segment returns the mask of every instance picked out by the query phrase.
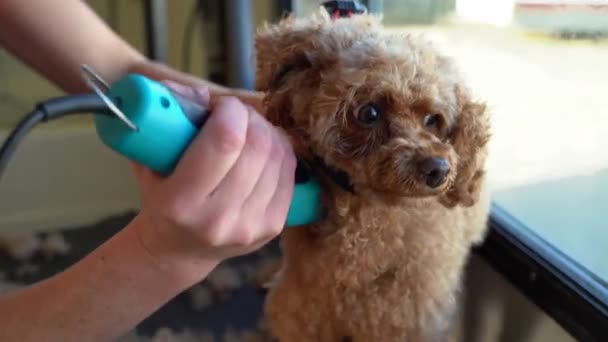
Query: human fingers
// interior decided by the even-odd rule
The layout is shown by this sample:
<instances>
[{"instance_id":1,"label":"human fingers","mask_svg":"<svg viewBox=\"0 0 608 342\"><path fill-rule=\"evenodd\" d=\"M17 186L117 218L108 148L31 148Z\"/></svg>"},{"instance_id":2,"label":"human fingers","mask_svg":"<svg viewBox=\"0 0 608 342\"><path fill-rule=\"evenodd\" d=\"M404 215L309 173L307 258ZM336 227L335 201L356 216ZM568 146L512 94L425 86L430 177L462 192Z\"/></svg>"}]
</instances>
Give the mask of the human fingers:
<instances>
[{"instance_id":1,"label":"human fingers","mask_svg":"<svg viewBox=\"0 0 608 342\"><path fill-rule=\"evenodd\" d=\"M190 199L203 197L212 193L232 168L238 159L245 144L249 119L248 111L242 103L235 98L227 97L219 99L204 127L193 141L184 154L171 177L176 187L190 194Z\"/></svg>"},{"instance_id":2,"label":"human fingers","mask_svg":"<svg viewBox=\"0 0 608 342\"><path fill-rule=\"evenodd\" d=\"M269 158L254 188L244 202L242 209L242 215L252 220L265 221L265 217L266 209L277 188L283 162L287 153L286 148L279 134L273 128L272 141L272 147Z\"/></svg>"},{"instance_id":3,"label":"human fingers","mask_svg":"<svg viewBox=\"0 0 608 342\"><path fill-rule=\"evenodd\" d=\"M166 81L161 82L174 93L186 99L202 105L208 108L211 104L209 91L208 87L200 86L202 87L192 87L188 86L172 81Z\"/></svg>"},{"instance_id":4,"label":"human fingers","mask_svg":"<svg viewBox=\"0 0 608 342\"><path fill-rule=\"evenodd\" d=\"M241 206L251 194L257 183L271 156L273 145L273 139L270 125L257 113L252 108L248 107L249 115L250 119L247 131L247 139L243 150L234 166L214 191L212 201L214 206L224 207L230 205Z\"/></svg>"},{"instance_id":5,"label":"human fingers","mask_svg":"<svg viewBox=\"0 0 608 342\"><path fill-rule=\"evenodd\" d=\"M280 232L284 227L293 197L295 184L295 173L297 162L291 146L285 137L283 137L283 145L286 152L282 162L276 189L266 208L267 221L270 228L275 232L278 230Z\"/></svg>"}]
</instances>

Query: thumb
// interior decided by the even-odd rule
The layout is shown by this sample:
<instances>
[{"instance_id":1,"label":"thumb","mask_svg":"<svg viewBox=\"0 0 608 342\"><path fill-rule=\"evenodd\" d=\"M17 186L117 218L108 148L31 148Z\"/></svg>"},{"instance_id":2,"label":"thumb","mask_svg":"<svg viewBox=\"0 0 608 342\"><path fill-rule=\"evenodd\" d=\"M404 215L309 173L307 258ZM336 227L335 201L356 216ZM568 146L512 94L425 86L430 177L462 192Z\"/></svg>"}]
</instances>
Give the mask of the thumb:
<instances>
[{"instance_id":1,"label":"thumb","mask_svg":"<svg viewBox=\"0 0 608 342\"><path fill-rule=\"evenodd\" d=\"M159 175L155 173L151 170L135 162L129 161L132 170L134 174L137 185L140 191L141 198L146 198L148 194L162 182L163 178Z\"/></svg>"}]
</instances>

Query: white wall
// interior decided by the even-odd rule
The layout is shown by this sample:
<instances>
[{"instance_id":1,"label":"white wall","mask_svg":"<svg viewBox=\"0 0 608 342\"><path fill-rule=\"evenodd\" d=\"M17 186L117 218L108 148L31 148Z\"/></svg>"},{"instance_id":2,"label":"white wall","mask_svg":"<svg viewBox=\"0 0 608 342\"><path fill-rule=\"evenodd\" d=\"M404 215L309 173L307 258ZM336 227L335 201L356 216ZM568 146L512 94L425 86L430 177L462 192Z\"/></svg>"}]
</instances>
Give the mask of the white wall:
<instances>
[{"instance_id":1,"label":"white wall","mask_svg":"<svg viewBox=\"0 0 608 342\"><path fill-rule=\"evenodd\" d=\"M120 213L139 206L138 194L128 163L121 157L104 146L97 137L92 125L83 123L69 124L65 124L38 128L29 135L18 148L3 176L0 180L0 230L40 230L88 224L112 214ZM7 133L3 131L0 136L3 141Z\"/></svg>"},{"instance_id":2,"label":"white wall","mask_svg":"<svg viewBox=\"0 0 608 342\"><path fill-rule=\"evenodd\" d=\"M456 9L457 13L462 19L479 23L488 24L499 26L506 26L511 24L513 8L516 0L457 0L456 5Z\"/></svg>"}]
</instances>

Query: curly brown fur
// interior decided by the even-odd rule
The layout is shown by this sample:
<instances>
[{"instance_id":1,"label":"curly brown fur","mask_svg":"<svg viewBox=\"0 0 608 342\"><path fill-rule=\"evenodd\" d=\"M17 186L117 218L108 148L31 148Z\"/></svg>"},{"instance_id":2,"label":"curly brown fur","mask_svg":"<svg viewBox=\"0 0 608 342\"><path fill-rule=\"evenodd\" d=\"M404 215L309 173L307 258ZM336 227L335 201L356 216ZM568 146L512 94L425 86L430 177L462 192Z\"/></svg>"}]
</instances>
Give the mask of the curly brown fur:
<instances>
[{"instance_id":1,"label":"curly brown fur","mask_svg":"<svg viewBox=\"0 0 608 342\"><path fill-rule=\"evenodd\" d=\"M344 191L321 173L316 174L324 188L324 202L329 210L328 216L314 225L286 230L282 235L283 266L267 298L265 310L270 331L280 341L432 341L441 339L453 313L462 270L472 246L482 239L489 209L484 170L489 135L489 124L484 104L475 102L450 59L438 53L430 43L412 36L386 33L377 18L366 14L333 22L324 12L304 19L286 18L276 25L266 26L256 35L257 67L256 89L266 92L265 109L269 120L286 131L299 157L307 161L319 156L327 165L348 173L356 193ZM450 170L444 178L430 186L428 173L421 173L421 162L431 157L445 159ZM370 124L370 105L376 114Z\"/></svg>"}]
</instances>

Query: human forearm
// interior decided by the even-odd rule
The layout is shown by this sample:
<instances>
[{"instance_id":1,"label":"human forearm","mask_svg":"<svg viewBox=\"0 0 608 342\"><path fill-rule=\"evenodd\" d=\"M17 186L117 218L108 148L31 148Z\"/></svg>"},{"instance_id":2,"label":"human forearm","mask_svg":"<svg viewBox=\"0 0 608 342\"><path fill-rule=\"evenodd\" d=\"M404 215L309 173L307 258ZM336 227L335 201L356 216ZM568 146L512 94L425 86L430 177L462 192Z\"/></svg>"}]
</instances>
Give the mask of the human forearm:
<instances>
[{"instance_id":1,"label":"human forearm","mask_svg":"<svg viewBox=\"0 0 608 342\"><path fill-rule=\"evenodd\" d=\"M0 4L0 44L22 61L68 93L87 91L81 79L79 67L82 63L91 65L109 80L115 80L123 74L136 62L143 60L143 56L113 32L83 0L2 0Z\"/></svg>"},{"instance_id":2,"label":"human forearm","mask_svg":"<svg viewBox=\"0 0 608 342\"><path fill-rule=\"evenodd\" d=\"M284 225L293 193L296 159L285 136L266 122L260 115L233 98L219 98L213 108L214 113L186 151L172 174L164 178L143 167L134 165L142 199L142 208L138 216L127 227L82 260L62 273L30 287L0 298L0 341L83 341L112 340L128 331L176 295L201 280L221 261L257 250L280 233ZM208 106L209 96L189 97L187 93L205 93L206 89L196 89L191 92L173 88L175 92Z\"/></svg>"},{"instance_id":3,"label":"human forearm","mask_svg":"<svg viewBox=\"0 0 608 342\"><path fill-rule=\"evenodd\" d=\"M105 79L111 83L130 72L136 72L157 80L170 80L192 86L205 86L209 88L211 95L233 95L260 110L262 94L248 91L227 88L178 71L167 66L149 60L109 28L83 0L1 0L0 5L0 44L15 56L66 92L73 93L89 91L82 80L80 73L80 64L89 64Z\"/></svg>"},{"instance_id":4,"label":"human forearm","mask_svg":"<svg viewBox=\"0 0 608 342\"><path fill-rule=\"evenodd\" d=\"M82 341L111 340L126 332L173 297L207 275L217 263L212 261L204 262L199 259L191 263L187 260L171 260L182 256L168 256L162 262L150 254L141 242L138 230L145 228L139 216L119 233L81 261L64 272L21 291L0 298L0 340L5 341Z\"/></svg>"}]
</instances>

